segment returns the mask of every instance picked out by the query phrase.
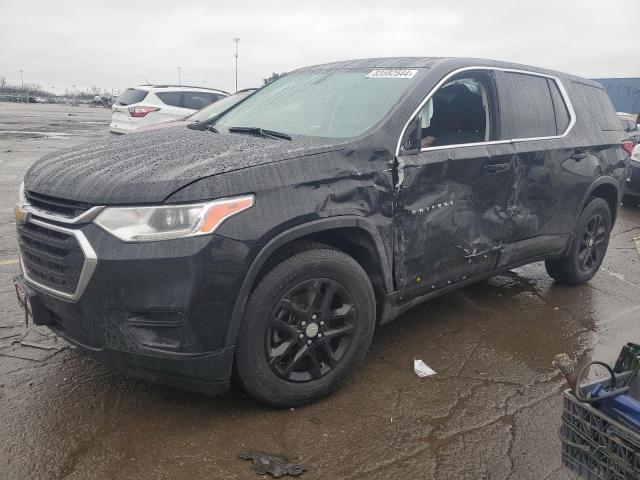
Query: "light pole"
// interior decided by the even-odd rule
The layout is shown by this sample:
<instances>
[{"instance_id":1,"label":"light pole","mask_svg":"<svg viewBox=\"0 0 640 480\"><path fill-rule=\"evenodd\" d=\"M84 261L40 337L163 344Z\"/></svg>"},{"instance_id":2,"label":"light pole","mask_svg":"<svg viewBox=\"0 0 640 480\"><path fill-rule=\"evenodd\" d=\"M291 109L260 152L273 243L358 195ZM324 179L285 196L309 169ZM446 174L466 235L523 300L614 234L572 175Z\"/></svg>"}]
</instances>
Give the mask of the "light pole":
<instances>
[{"instance_id":1,"label":"light pole","mask_svg":"<svg viewBox=\"0 0 640 480\"><path fill-rule=\"evenodd\" d=\"M76 89L76 85L73 85L74 91L74 98L73 105L76 106L77 104L77 98Z\"/></svg>"},{"instance_id":2,"label":"light pole","mask_svg":"<svg viewBox=\"0 0 640 480\"><path fill-rule=\"evenodd\" d=\"M240 38L236 37L232 40L235 42L235 90L237 93L238 89L238 47L240 42Z\"/></svg>"},{"instance_id":3,"label":"light pole","mask_svg":"<svg viewBox=\"0 0 640 480\"><path fill-rule=\"evenodd\" d=\"M21 82L21 87L23 102L24 100L24 89L23 74L23 70L20 70Z\"/></svg>"},{"instance_id":4,"label":"light pole","mask_svg":"<svg viewBox=\"0 0 640 480\"><path fill-rule=\"evenodd\" d=\"M179 66L177 67L178 73L178 85L181 85L181 67Z\"/></svg>"}]
</instances>

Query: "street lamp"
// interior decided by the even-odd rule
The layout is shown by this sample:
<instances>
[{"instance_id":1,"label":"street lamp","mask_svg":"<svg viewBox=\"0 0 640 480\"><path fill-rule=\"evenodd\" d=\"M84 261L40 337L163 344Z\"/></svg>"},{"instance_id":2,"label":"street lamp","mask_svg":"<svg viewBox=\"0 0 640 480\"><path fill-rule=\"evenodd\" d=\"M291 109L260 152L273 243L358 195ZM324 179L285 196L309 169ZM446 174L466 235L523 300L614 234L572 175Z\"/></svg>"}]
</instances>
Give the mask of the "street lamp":
<instances>
[{"instance_id":1,"label":"street lamp","mask_svg":"<svg viewBox=\"0 0 640 480\"><path fill-rule=\"evenodd\" d=\"M181 67L179 66L177 67L178 73L178 85L181 85Z\"/></svg>"},{"instance_id":2,"label":"street lamp","mask_svg":"<svg viewBox=\"0 0 640 480\"><path fill-rule=\"evenodd\" d=\"M20 70L21 82L21 87L23 102L24 100L24 89L23 74L23 70Z\"/></svg>"},{"instance_id":3,"label":"street lamp","mask_svg":"<svg viewBox=\"0 0 640 480\"><path fill-rule=\"evenodd\" d=\"M236 37L232 40L235 42L235 90L237 93L238 89L238 47L240 42L240 38Z\"/></svg>"}]
</instances>

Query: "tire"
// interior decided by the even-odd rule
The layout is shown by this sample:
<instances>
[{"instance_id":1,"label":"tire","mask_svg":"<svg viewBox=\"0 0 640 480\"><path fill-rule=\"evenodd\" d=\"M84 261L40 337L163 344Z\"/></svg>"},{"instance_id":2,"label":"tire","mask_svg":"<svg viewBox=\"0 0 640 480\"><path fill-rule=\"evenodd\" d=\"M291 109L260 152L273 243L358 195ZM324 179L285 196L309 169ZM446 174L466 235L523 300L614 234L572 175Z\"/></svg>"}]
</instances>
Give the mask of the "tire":
<instances>
[{"instance_id":1,"label":"tire","mask_svg":"<svg viewBox=\"0 0 640 480\"><path fill-rule=\"evenodd\" d=\"M572 239L572 243L568 252L563 258L545 261L546 270L550 276L558 282L570 285L582 285L591 279L597 272L601 265L607 250L611 229L611 213L607 203L603 198L592 197L584 209L577 223Z\"/></svg>"},{"instance_id":2,"label":"tire","mask_svg":"<svg viewBox=\"0 0 640 480\"><path fill-rule=\"evenodd\" d=\"M343 252L321 244L312 244L308 250L294 253L279 263L261 279L249 298L240 328L235 352L234 377L245 391L259 401L275 407L289 407L313 402L330 394L340 387L364 358L370 344L375 326L376 308L374 292L367 274L353 258Z\"/></svg>"}]
</instances>

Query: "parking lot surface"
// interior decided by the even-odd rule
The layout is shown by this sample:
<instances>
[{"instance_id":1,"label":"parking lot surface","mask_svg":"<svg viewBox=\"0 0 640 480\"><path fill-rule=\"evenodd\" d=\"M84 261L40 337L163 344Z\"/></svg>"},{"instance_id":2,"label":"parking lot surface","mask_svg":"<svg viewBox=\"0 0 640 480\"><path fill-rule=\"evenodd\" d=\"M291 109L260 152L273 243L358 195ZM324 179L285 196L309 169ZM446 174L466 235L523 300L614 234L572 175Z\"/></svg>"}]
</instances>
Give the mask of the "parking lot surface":
<instances>
[{"instance_id":1,"label":"parking lot surface","mask_svg":"<svg viewBox=\"0 0 640 480\"><path fill-rule=\"evenodd\" d=\"M554 354L564 351L584 362L592 358L613 362L623 342L640 340L640 264L634 238L640 236L640 209L622 206L602 269L588 285L573 288L557 285L547 276L542 263L526 266L428 302L378 329L364 365L340 391L317 404L289 410L274 410L259 405L235 389L225 395L211 398L154 385L113 373L42 328L24 325L24 317L16 302L12 278L19 270L13 210L19 184L27 168L42 155L64 147L108 137L109 110L100 108L0 103L0 420L0 478L199 478L232 479L257 478L246 461L237 457L243 450L254 449L281 454L309 468L301 478L362 479L572 479L560 466L559 428L563 379L550 365ZM438 373L434 377L418 378L413 371L413 359L421 359Z\"/></svg>"}]
</instances>

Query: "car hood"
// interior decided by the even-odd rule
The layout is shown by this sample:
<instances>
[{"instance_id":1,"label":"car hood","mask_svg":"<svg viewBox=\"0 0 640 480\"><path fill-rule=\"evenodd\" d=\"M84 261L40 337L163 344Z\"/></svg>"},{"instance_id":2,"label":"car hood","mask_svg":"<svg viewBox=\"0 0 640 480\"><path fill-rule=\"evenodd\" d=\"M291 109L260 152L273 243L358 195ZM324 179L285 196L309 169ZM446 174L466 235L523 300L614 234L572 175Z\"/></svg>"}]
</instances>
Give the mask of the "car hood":
<instances>
[{"instance_id":1,"label":"car hood","mask_svg":"<svg viewBox=\"0 0 640 480\"><path fill-rule=\"evenodd\" d=\"M291 141L267 138L246 134L224 134L178 127L134 134L70 148L47 155L32 165L25 176L25 187L27 191L55 197L96 204L160 203L177 190L195 181L206 177L255 166L339 149L344 142L321 139L295 139Z\"/></svg>"}]
</instances>

